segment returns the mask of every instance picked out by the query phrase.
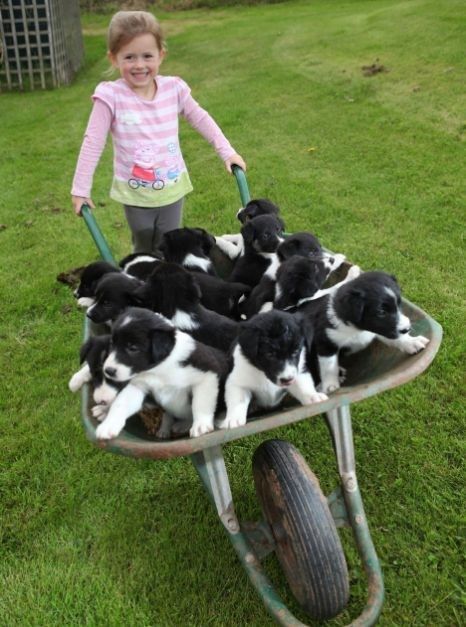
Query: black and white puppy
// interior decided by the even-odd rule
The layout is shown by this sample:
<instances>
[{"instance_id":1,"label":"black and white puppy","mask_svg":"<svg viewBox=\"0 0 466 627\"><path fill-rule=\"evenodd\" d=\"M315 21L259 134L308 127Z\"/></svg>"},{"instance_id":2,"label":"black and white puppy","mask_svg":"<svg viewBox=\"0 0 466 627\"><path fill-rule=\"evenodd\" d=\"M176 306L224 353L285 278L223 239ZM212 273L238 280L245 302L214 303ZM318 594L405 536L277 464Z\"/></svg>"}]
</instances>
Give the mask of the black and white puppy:
<instances>
[{"instance_id":1,"label":"black and white puppy","mask_svg":"<svg viewBox=\"0 0 466 627\"><path fill-rule=\"evenodd\" d=\"M110 334L89 337L82 345L80 351L80 362L82 366L71 378L69 382L69 389L73 392L80 390L85 383L91 383L93 390L93 399L96 405L92 410L92 414L100 420L105 414L108 408L116 397L123 385L105 377L103 370L103 365L109 353L110 341Z\"/></svg>"},{"instance_id":2,"label":"black and white puppy","mask_svg":"<svg viewBox=\"0 0 466 627\"><path fill-rule=\"evenodd\" d=\"M176 263L190 270L194 270L215 275L216 273L209 255L212 248L215 244L215 238L202 228L193 228L185 227L172 230L164 234L161 242L160 249L163 254L166 261Z\"/></svg>"},{"instance_id":3,"label":"black and white puppy","mask_svg":"<svg viewBox=\"0 0 466 627\"><path fill-rule=\"evenodd\" d=\"M227 370L227 357L221 352L197 342L194 338L178 329L160 315L141 308L130 308L116 320L113 330L110 352L104 364L104 374L119 384L126 384L112 404L105 420L96 430L96 438L101 439L111 439L119 434L129 417L141 409L146 395L151 395L170 417L182 420L192 420L191 437L199 436L214 430L214 417L219 400L222 396L221 389Z\"/></svg>"},{"instance_id":4,"label":"black and white puppy","mask_svg":"<svg viewBox=\"0 0 466 627\"><path fill-rule=\"evenodd\" d=\"M233 428L246 424L248 406L253 399L261 408L273 408L283 399L287 392L304 405L328 400L326 395L316 391L313 379L307 365L308 342L312 340L312 328L297 315L279 311L273 311L255 316L250 320L241 324L241 329L232 353L233 362L225 384L226 418L217 425L221 428Z\"/></svg>"},{"instance_id":5,"label":"black and white puppy","mask_svg":"<svg viewBox=\"0 0 466 627\"><path fill-rule=\"evenodd\" d=\"M279 262L276 251L283 239L284 224L279 217L271 215L261 215L246 222L241 229L244 242L244 254L238 258L228 280L244 283L253 287L258 284L262 277L266 272L274 275Z\"/></svg>"},{"instance_id":6,"label":"black and white puppy","mask_svg":"<svg viewBox=\"0 0 466 627\"><path fill-rule=\"evenodd\" d=\"M155 254L149 253L131 253L119 261L119 266L124 273L144 281L148 277L157 264L161 262L161 258Z\"/></svg>"},{"instance_id":7,"label":"black and white puppy","mask_svg":"<svg viewBox=\"0 0 466 627\"><path fill-rule=\"evenodd\" d=\"M248 318L259 312L267 311L273 308L285 309L297 303L300 298L311 296L321 288L330 273L338 268L345 261L345 256L340 254L332 255L327 253L323 250L317 237L308 232L298 232L285 238L277 249L278 264L273 265L263 276L259 283L239 306L240 317ZM280 273L280 281L277 280L279 269L282 265L286 266ZM286 263L289 258L293 258L293 262Z\"/></svg>"},{"instance_id":8,"label":"black and white puppy","mask_svg":"<svg viewBox=\"0 0 466 627\"><path fill-rule=\"evenodd\" d=\"M74 292L74 296L77 300L78 305L84 308L89 308L95 301L95 296L97 285L100 280L105 274L112 273L118 273L119 269L113 265L105 261L98 261L88 264L84 269L81 276L79 285Z\"/></svg>"},{"instance_id":9,"label":"black and white puppy","mask_svg":"<svg viewBox=\"0 0 466 627\"><path fill-rule=\"evenodd\" d=\"M240 208L237 213L237 217L241 224L245 224L249 220L261 215L272 215L279 216L280 212L279 207L267 199L253 199L248 202L245 207ZM215 238L217 244L220 249L228 258L233 260L244 253L244 241L241 233L225 234Z\"/></svg>"},{"instance_id":10,"label":"black and white puppy","mask_svg":"<svg viewBox=\"0 0 466 627\"><path fill-rule=\"evenodd\" d=\"M339 364L339 352L343 349L350 352L354 352L364 349L376 338L386 344L409 354L413 354L425 348L430 340L424 336L410 336L411 324L409 318L402 313L400 289L395 277L382 272L364 272L358 277L343 284L321 298L309 300L297 307L296 311L305 316L314 328L313 347L317 356L321 380L321 388L324 393L334 392L340 387L341 379Z\"/></svg>"},{"instance_id":11,"label":"black and white puppy","mask_svg":"<svg viewBox=\"0 0 466 627\"><path fill-rule=\"evenodd\" d=\"M136 291L136 295L141 305L162 315L178 328L191 334L196 340L225 351L229 349L237 335L238 323L227 317L205 308L201 303L201 290L194 275L175 263L164 262L156 268L145 283Z\"/></svg>"},{"instance_id":12,"label":"black and white puppy","mask_svg":"<svg viewBox=\"0 0 466 627\"><path fill-rule=\"evenodd\" d=\"M131 276L121 273L112 273L102 277L97 285L94 304L89 307L86 314L94 323L102 323L111 324L120 314L126 307L131 306L137 303L135 295L137 291L144 283Z\"/></svg>"}]
</instances>

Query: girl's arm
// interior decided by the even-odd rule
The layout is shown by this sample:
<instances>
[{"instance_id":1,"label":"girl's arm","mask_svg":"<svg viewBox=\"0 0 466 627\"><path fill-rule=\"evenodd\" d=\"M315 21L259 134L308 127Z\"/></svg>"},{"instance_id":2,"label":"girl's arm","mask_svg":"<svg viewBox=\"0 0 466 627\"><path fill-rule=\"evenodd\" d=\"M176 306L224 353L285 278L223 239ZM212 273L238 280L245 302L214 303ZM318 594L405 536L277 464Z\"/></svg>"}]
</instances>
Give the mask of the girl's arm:
<instances>
[{"instance_id":1,"label":"girl's arm","mask_svg":"<svg viewBox=\"0 0 466 627\"><path fill-rule=\"evenodd\" d=\"M105 146L106 140L112 121L113 114L107 104L101 100L97 98L94 103L82 144L76 168L71 192L73 206L76 214L80 216L82 204L88 203L92 207L94 206L90 197L94 173Z\"/></svg>"},{"instance_id":2,"label":"girl's arm","mask_svg":"<svg viewBox=\"0 0 466 627\"><path fill-rule=\"evenodd\" d=\"M192 127L196 130L213 146L217 153L224 162L227 169L231 174L231 165L236 164L246 171L246 165L241 156L237 154L217 124L209 114L192 97L190 93L187 93L184 100L182 111L183 115Z\"/></svg>"}]
</instances>

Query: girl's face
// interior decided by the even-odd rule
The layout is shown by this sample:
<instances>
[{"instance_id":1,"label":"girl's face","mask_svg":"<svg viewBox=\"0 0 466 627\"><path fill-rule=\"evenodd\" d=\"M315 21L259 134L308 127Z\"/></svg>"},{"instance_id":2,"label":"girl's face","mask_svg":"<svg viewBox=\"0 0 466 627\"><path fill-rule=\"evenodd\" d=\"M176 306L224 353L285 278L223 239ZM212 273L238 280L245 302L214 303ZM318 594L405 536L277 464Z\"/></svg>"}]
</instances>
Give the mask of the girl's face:
<instances>
[{"instance_id":1,"label":"girl's face","mask_svg":"<svg viewBox=\"0 0 466 627\"><path fill-rule=\"evenodd\" d=\"M150 32L136 36L128 43L120 48L116 54L109 53L109 57L114 67L118 69L121 76L134 91L143 98L149 99L154 96L155 87L154 80L164 57L164 51L159 50L154 36Z\"/></svg>"}]
</instances>

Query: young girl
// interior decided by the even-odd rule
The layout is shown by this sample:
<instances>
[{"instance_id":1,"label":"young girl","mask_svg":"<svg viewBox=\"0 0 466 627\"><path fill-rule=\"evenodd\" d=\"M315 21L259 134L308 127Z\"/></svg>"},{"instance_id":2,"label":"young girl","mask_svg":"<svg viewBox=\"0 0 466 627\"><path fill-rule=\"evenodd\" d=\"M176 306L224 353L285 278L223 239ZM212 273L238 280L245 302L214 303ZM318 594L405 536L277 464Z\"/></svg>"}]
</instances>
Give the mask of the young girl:
<instances>
[{"instance_id":1,"label":"young girl","mask_svg":"<svg viewBox=\"0 0 466 627\"><path fill-rule=\"evenodd\" d=\"M88 203L92 208L91 192L93 176L106 142L108 131L112 134L114 153L114 173L110 196L123 204L132 235L134 252L150 252L156 249L162 234L181 225L184 196L193 189L179 145L178 120L179 113L212 145L230 173L233 164L246 168L245 162L235 151L212 118L192 97L188 85L178 77L159 75L159 70L165 55L165 44L159 23L152 14L142 11L119 11L111 20L108 31L108 56L112 64L119 72L121 78L114 81L99 83L93 95L93 107L78 160L72 187L72 202L76 214L80 215L83 204Z\"/></svg>"}]
</instances>

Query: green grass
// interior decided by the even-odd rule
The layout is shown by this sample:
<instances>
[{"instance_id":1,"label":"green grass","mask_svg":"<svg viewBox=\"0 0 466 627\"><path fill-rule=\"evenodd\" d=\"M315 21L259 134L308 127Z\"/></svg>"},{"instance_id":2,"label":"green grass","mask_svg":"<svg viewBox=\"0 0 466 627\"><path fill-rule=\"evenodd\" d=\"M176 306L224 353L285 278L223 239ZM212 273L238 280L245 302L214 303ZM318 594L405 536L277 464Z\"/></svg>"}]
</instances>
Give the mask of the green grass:
<instances>
[{"instance_id":1,"label":"green grass","mask_svg":"<svg viewBox=\"0 0 466 627\"><path fill-rule=\"evenodd\" d=\"M330 249L342 252L366 269L382 269L397 275L405 295L442 324L445 339L431 368L411 383L353 406L358 476L373 537L384 571L387 594L380 625L450 626L464 624L464 400L464 237L465 187L464 48L465 14L463 1L317 0L160 15L168 33L169 51L164 72L182 76L248 162L248 180L252 195L269 197L280 205L289 231L313 230ZM0 617L4 625L270 626L271 622L227 540L188 458L152 462L107 455L87 443L80 422L80 401L67 390L67 382L77 366L83 314L76 309L69 289L56 281L57 274L98 257L83 222L73 216L69 196L72 174L91 104L90 95L106 69L104 31L109 16L84 16L86 64L71 86L56 91L0 95L0 156L2 188L0 194L1 331L0 554ZM334 457L323 420L317 419L227 445L224 450L238 513L245 520L259 516L250 467L252 452L263 439L278 436L297 444L329 493L337 482ZM238 190L209 146L183 122L182 143L195 189L186 202L186 225L201 225L215 233L237 231ZM121 208L107 197L111 176L111 151L108 147L96 174L93 199L99 206L95 214L117 257L129 251L129 236ZM342 534L350 567L351 599L347 612L329 624L343 625L362 611L366 584L348 533ZM291 599L274 558L266 560L270 574L298 617L306 621ZM367 79L360 68L376 61L389 70Z\"/></svg>"}]
</instances>

